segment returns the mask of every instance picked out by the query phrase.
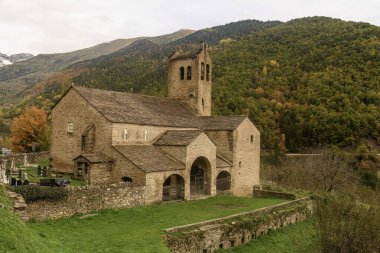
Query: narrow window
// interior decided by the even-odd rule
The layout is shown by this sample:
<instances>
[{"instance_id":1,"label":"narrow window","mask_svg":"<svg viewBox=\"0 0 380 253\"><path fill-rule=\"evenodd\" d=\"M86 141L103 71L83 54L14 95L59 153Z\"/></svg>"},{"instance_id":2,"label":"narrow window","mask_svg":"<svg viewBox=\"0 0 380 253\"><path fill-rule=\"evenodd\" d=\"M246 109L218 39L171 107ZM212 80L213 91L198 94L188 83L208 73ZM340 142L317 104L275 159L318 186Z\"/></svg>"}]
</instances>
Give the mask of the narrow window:
<instances>
[{"instance_id":1,"label":"narrow window","mask_svg":"<svg viewBox=\"0 0 380 253\"><path fill-rule=\"evenodd\" d=\"M187 80L191 80L191 74L192 76L191 70L191 66L188 66L187 69Z\"/></svg>"},{"instance_id":2,"label":"narrow window","mask_svg":"<svg viewBox=\"0 0 380 253\"><path fill-rule=\"evenodd\" d=\"M148 132L147 128L144 132L144 139L146 142L147 138Z\"/></svg>"},{"instance_id":3,"label":"narrow window","mask_svg":"<svg viewBox=\"0 0 380 253\"><path fill-rule=\"evenodd\" d=\"M201 80L204 80L205 68L203 61L201 64Z\"/></svg>"},{"instance_id":4,"label":"narrow window","mask_svg":"<svg viewBox=\"0 0 380 253\"><path fill-rule=\"evenodd\" d=\"M180 79L183 80L184 80L185 72L183 65L181 68L180 66Z\"/></svg>"},{"instance_id":5,"label":"narrow window","mask_svg":"<svg viewBox=\"0 0 380 253\"><path fill-rule=\"evenodd\" d=\"M124 129L123 134L123 139L126 140L127 140L128 136L128 129Z\"/></svg>"},{"instance_id":6,"label":"narrow window","mask_svg":"<svg viewBox=\"0 0 380 253\"><path fill-rule=\"evenodd\" d=\"M238 166L241 167L242 166L242 162L240 160Z\"/></svg>"},{"instance_id":7,"label":"narrow window","mask_svg":"<svg viewBox=\"0 0 380 253\"><path fill-rule=\"evenodd\" d=\"M204 99L202 97L202 108L204 111Z\"/></svg>"},{"instance_id":8,"label":"narrow window","mask_svg":"<svg viewBox=\"0 0 380 253\"><path fill-rule=\"evenodd\" d=\"M73 123L69 123L67 127L67 132L69 133L73 133L73 129L74 127Z\"/></svg>"},{"instance_id":9,"label":"narrow window","mask_svg":"<svg viewBox=\"0 0 380 253\"><path fill-rule=\"evenodd\" d=\"M254 135L251 135L250 138L250 142L253 143L254 141Z\"/></svg>"},{"instance_id":10,"label":"narrow window","mask_svg":"<svg viewBox=\"0 0 380 253\"><path fill-rule=\"evenodd\" d=\"M87 135L82 135L81 138L81 143L82 141L81 145L82 143L81 148L81 149L84 154L87 150L87 148L88 144L87 146L88 140Z\"/></svg>"},{"instance_id":11,"label":"narrow window","mask_svg":"<svg viewBox=\"0 0 380 253\"><path fill-rule=\"evenodd\" d=\"M208 63L206 66L206 81L209 81L210 79L210 66Z\"/></svg>"}]
</instances>

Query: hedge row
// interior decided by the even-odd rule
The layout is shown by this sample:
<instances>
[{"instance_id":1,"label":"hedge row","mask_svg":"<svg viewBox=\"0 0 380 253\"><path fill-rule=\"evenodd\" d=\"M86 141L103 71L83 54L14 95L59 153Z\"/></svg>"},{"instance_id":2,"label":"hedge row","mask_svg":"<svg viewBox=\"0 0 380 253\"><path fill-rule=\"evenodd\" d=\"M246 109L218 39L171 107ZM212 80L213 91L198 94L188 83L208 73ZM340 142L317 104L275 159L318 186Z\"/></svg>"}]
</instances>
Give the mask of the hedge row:
<instances>
[{"instance_id":1,"label":"hedge row","mask_svg":"<svg viewBox=\"0 0 380 253\"><path fill-rule=\"evenodd\" d=\"M24 185L26 186L22 186L12 187L12 191L21 194L27 203L40 200L55 201L66 199L68 195L68 191L66 188L60 187L48 187L44 186L28 185Z\"/></svg>"}]
</instances>

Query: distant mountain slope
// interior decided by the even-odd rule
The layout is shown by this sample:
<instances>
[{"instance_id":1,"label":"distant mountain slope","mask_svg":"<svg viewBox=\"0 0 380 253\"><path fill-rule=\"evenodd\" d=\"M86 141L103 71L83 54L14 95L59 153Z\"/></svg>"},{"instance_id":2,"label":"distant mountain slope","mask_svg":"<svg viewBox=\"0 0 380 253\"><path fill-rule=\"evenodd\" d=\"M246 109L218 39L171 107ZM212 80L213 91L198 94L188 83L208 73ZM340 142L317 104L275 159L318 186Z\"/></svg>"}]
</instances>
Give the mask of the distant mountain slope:
<instances>
[{"instance_id":1,"label":"distant mountain slope","mask_svg":"<svg viewBox=\"0 0 380 253\"><path fill-rule=\"evenodd\" d=\"M2 93L12 93L17 92L45 78L54 72L59 71L77 62L94 58L112 53L130 45L131 43L144 38L133 38L131 39L120 39L104 43L88 48L66 53L52 54L40 54L30 59L0 68L0 98ZM146 39L158 44L165 44L188 35L194 32L194 30L184 29L173 33L155 37L147 37Z\"/></svg>"},{"instance_id":2,"label":"distant mountain slope","mask_svg":"<svg viewBox=\"0 0 380 253\"><path fill-rule=\"evenodd\" d=\"M24 53L14 54L9 56L5 54L0 53L0 67L2 67L6 65L10 65L16 62L17 62L29 59L29 58L33 57L33 55L28 53Z\"/></svg>"},{"instance_id":3,"label":"distant mountain slope","mask_svg":"<svg viewBox=\"0 0 380 253\"><path fill-rule=\"evenodd\" d=\"M86 83L95 87L112 89L124 91L132 91L138 92L144 87L154 95L156 89L161 89L164 85L166 77L166 60L168 55L178 47L185 49L197 48L200 41L215 41L211 45L228 38L236 40L252 32L265 29L281 23L276 21L264 22L254 20L246 20L244 21L236 22L213 28L205 29L192 33L185 38L192 36L178 44L176 39L165 45L160 42L164 36L137 40L132 43L127 47L121 49L110 54L87 60L76 63L67 68L64 72L52 76L51 80L45 80L18 93L16 98L20 99L43 91L46 96L51 98L56 96L63 89L59 86L63 83L68 86L72 81L75 83ZM188 34L192 30L180 30L176 33ZM88 81L86 78L92 78ZM72 79L68 78L72 75Z\"/></svg>"}]
</instances>

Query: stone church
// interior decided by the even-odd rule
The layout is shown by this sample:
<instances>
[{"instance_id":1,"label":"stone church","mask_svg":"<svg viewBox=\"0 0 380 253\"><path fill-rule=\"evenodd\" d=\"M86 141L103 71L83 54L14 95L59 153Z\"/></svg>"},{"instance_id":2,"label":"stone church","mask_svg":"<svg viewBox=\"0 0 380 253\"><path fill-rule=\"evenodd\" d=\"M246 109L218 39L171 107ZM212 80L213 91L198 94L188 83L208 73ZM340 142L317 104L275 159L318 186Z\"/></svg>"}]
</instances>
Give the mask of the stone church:
<instances>
[{"instance_id":1,"label":"stone church","mask_svg":"<svg viewBox=\"0 0 380 253\"><path fill-rule=\"evenodd\" d=\"M254 186L259 185L260 151L260 133L247 116L211 116L212 64L206 43L201 43L199 50L193 53L174 52L169 58L168 85L168 97L159 97L72 86L52 109L51 150L51 171L59 173L67 173L82 179L89 185L110 184L124 181L146 186L147 203L165 200L182 199L189 200L207 195L230 194L241 196L251 195Z\"/></svg>"}]
</instances>

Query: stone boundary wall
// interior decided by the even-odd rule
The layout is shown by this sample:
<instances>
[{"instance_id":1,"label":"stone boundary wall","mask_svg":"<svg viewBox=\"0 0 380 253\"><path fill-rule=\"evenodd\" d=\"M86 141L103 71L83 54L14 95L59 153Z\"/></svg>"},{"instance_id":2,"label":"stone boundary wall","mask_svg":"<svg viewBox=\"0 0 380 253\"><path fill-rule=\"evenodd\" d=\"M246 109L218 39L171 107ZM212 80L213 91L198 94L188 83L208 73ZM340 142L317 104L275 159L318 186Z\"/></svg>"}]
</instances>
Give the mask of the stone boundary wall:
<instances>
[{"instance_id":1,"label":"stone boundary wall","mask_svg":"<svg viewBox=\"0 0 380 253\"><path fill-rule=\"evenodd\" d=\"M3 163L3 161L7 161L8 165L9 163L9 166L13 159L15 163L16 164L20 164L24 165L25 160L25 156L26 154L27 163L31 164L36 163L41 160L49 160L50 158L50 152L46 151L42 151L44 152L28 153L20 153L2 154L0 156L0 163Z\"/></svg>"},{"instance_id":2,"label":"stone boundary wall","mask_svg":"<svg viewBox=\"0 0 380 253\"><path fill-rule=\"evenodd\" d=\"M253 197L262 198L272 198L270 197L276 198L289 199L293 200L297 198L296 195L292 194L293 193L279 192L275 191L263 190L254 189L253 192Z\"/></svg>"},{"instance_id":3,"label":"stone boundary wall","mask_svg":"<svg viewBox=\"0 0 380 253\"><path fill-rule=\"evenodd\" d=\"M314 202L310 196L273 206L259 209L249 212L245 212L217 219L171 228L164 230L167 244L171 252L180 253L206 253L213 252L220 249L227 249L235 247L255 239L259 236L265 234L269 231L278 229L284 226L304 220L313 213L315 208Z\"/></svg>"},{"instance_id":4,"label":"stone boundary wall","mask_svg":"<svg viewBox=\"0 0 380 253\"><path fill-rule=\"evenodd\" d=\"M56 201L39 201L28 203L26 209L26 214L29 219L36 220L56 219L59 218L72 216L76 214L84 214L93 211L98 211L102 209L127 208L143 205L145 204L145 186L134 186L127 183L120 183L107 186L94 186L72 187L68 187L68 196L66 200Z\"/></svg>"}]
</instances>

